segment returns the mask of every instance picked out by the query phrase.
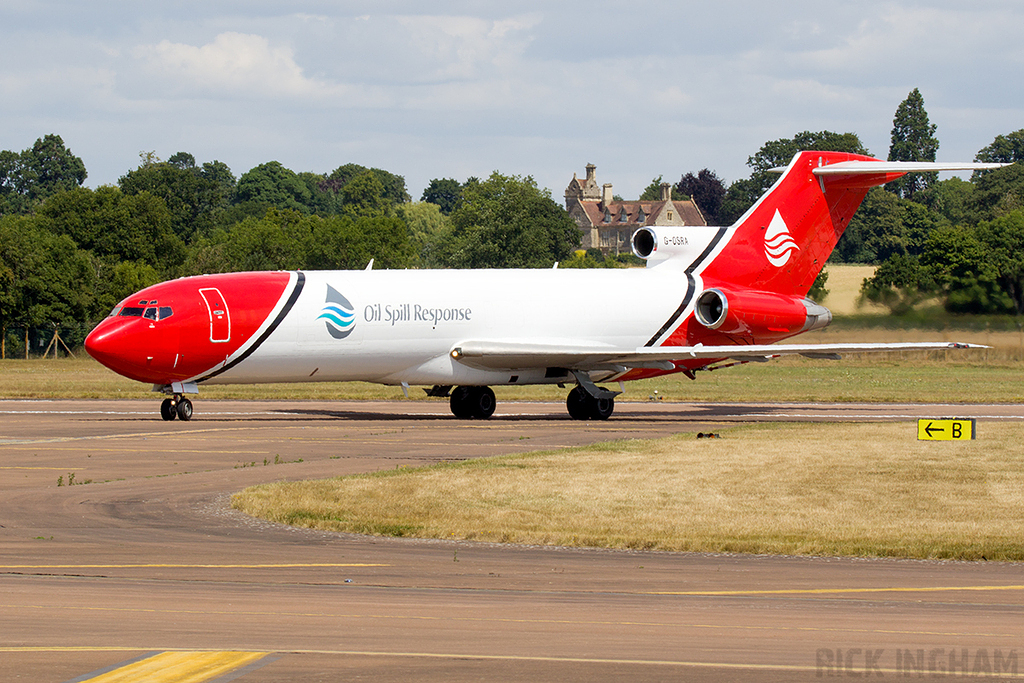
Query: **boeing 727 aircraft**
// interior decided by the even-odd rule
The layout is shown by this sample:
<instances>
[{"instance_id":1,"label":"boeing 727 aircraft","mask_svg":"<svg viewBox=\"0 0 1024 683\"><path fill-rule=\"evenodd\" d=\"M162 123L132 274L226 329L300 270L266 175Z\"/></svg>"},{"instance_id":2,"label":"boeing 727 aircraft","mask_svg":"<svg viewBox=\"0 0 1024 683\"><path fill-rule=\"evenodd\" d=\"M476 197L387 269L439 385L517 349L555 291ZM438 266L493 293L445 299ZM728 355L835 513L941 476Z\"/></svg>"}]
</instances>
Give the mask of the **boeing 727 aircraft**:
<instances>
[{"instance_id":1,"label":"boeing 727 aircraft","mask_svg":"<svg viewBox=\"0 0 1024 683\"><path fill-rule=\"evenodd\" d=\"M1000 164L888 162L864 156L833 152L800 152L769 191L732 226L643 227L633 235L632 249L647 265L636 269L455 270L244 272L188 277L151 286L125 299L87 337L88 354L112 370L168 394L160 409L164 420L191 420L194 406L186 396L205 384L335 381L359 380L390 385L423 385L432 396L449 396L451 412L458 418L489 418L496 408L492 385L574 384L567 397L567 410L574 419L608 419L618 393L596 385L682 372L687 375L718 364L792 354L826 358L857 352L967 347L956 343L773 345L779 341L830 324L831 311L807 298L807 293L869 189L913 172L990 169Z\"/></svg>"}]
</instances>

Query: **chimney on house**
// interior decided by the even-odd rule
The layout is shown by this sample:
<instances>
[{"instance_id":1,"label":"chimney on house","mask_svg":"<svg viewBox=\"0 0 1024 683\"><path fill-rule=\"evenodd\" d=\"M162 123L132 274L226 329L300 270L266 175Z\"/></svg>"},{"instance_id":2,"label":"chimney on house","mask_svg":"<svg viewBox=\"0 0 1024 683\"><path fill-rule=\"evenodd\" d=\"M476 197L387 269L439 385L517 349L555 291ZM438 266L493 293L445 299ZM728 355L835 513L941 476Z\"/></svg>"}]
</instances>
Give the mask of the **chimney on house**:
<instances>
[{"instance_id":1,"label":"chimney on house","mask_svg":"<svg viewBox=\"0 0 1024 683\"><path fill-rule=\"evenodd\" d=\"M613 200L612 183L605 183L602 188L602 202L603 206L608 207Z\"/></svg>"},{"instance_id":2,"label":"chimney on house","mask_svg":"<svg viewBox=\"0 0 1024 683\"><path fill-rule=\"evenodd\" d=\"M671 201L671 184L667 183L662 183L660 187L661 189L661 201Z\"/></svg>"},{"instance_id":3,"label":"chimney on house","mask_svg":"<svg viewBox=\"0 0 1024 683\"><path fill-rule=\"evenodd\" d=\"M596 166L592 164L587 164L586 169L586 181L594 181L596 173Z\"/></svg>"}]
</instances>

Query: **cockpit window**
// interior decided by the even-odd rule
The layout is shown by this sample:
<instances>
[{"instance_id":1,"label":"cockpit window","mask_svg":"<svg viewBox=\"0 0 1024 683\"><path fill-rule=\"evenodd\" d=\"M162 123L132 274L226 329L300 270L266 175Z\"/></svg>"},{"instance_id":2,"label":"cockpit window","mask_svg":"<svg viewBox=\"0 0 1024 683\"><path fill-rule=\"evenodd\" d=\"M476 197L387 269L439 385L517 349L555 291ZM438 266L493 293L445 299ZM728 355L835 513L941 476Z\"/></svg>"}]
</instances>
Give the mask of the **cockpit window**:
<instances>
[{"instance_id":1,"label":"cockpit window","mask_svg":"<svg viewBox=\"0 0 1024 683\"><path fill-rule=\"evenodd\" d=\"M123 306L119 311L115 310L112 314L121 317L141 317L152 321L163 320L172 316L173 312L173 308L168 306L156 307L152 306L144 308L140 306Z\"/></svg>"}]
</instances>

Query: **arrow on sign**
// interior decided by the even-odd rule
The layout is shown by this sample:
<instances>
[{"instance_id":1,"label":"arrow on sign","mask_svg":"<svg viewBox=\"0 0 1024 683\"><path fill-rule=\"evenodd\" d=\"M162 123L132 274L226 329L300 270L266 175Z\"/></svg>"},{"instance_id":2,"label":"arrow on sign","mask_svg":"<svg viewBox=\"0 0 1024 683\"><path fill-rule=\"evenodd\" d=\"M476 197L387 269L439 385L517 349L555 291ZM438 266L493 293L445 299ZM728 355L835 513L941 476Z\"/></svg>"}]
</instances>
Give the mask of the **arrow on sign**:
<instances>
[{"instance_id":1,"label":"arrow on sign","mask_svg":"<svg viewBox=\"0 0 1024 683\"><path fill-rule=\"evenodd\" d=\"M927 433L929 438L934 438L932 432L937 432L941 433L945 431L944 429L932 426L934 423L930 422L925 428L925 432Z\"/></svg>"}]
</instances>

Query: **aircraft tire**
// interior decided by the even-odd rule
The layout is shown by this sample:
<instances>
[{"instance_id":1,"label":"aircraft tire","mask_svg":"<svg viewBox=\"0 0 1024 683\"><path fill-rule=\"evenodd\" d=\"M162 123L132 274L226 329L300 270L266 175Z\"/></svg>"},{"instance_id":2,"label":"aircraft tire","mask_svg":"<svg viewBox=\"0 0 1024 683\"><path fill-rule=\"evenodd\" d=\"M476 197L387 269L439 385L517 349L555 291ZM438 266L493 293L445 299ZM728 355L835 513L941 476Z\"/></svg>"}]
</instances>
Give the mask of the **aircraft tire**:
<instances>
[{"instance_id":1,"label":"aircraft tire","mask_svg":"<svg viewBox=\"0 0 1024 683\"><path fill-rule=\"evenodd\" d=\"M453 415L459 419L468 419L472 417L471 406L471 388L459 386L452 390L450 397L450 408Z\"/></svg>"},{"instance_id":2,"label":"aircraft tire","mask_svg":"<svg viewBox=\"0 0 1024 683\"><path fill-rule=\"evenodd\" d=\"M614 398L596 399L589 397L590 418L598 420L607 420L612 414L614 410Z\"/></svg>"},{"instance_id":3,"label":"aircraft tire","mask_svg":"<svg viewBox=\"0 0 1024 683\"><path fill-rule=\"evenodd\" d=\"M193 406L191 401L186 398L181 398L176 407L177 417L183 421L188 421L192 418L193 412Z\"/></svg>"},{"instance_id":4,"label":"aircraft tire","mask_svg":"<svg viewBox=\"0 0 1024 683\"><path fill-rule=\"evenodd\" d=\"M584 392L575 386L569 393L566 400L566 404L568 412L571 418L577 420L587 420L590 416L590 412L588 406L588 398Z\"/></svg>"},{"instance_id":5,"label":"aircraft tire","mask_svg":"<svg viewBox=\"0 0 1024 683\"><path fill-rule=\"evenodd\" d=\"M175 407L173 402L169 397L161 402L160 411L161 416L164 421L171 421L175 419L176 415Z\"/></svg>"},{"instance_id":6,"label":"aircraft tire","mask_svg":"<svg viewBox=\"0 0 1024 683\"><path fill-rule=\"evenodd\" d=\"M469 405L471 406L471 417L478 419L487 419L492 416L496 408L496 399L493 390L486 386L471 388Z\"/></svg>"},{"instance_id":7,"label":"aircraft tire","mask_svg":"<svg viewBox=\"0 0 1024 683\"><path fill-rule=\"evenodd\" d=\"M612 414L614 410L614 398L596 399L588 395L580 387L575 387L569 392L566 402L568 412L573 419L580 420L607 420Z\"/></svg>"}]
</instances>

